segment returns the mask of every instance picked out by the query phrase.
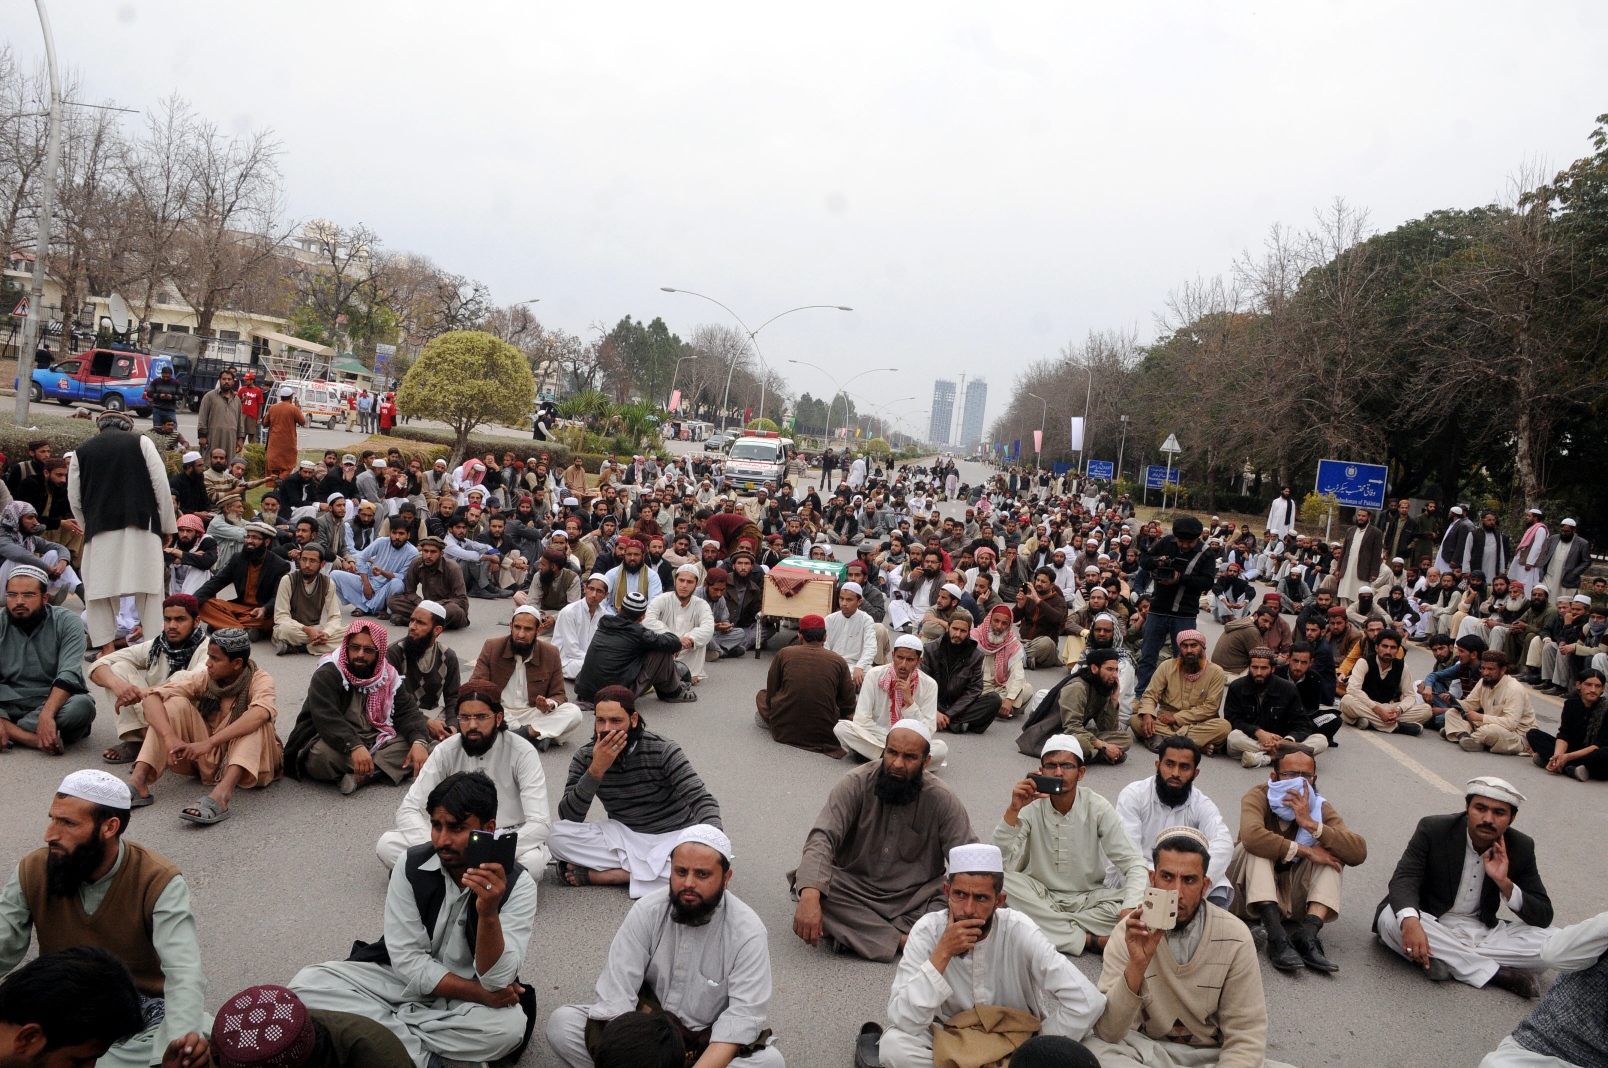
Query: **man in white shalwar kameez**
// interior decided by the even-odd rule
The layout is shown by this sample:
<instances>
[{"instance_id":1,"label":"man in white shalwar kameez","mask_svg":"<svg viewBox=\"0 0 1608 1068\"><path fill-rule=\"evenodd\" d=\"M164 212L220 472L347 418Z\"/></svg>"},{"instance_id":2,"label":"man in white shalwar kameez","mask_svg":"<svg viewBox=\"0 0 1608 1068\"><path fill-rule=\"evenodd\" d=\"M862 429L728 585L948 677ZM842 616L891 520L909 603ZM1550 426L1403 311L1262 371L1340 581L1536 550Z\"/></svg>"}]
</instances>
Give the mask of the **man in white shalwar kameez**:
<instances>
[{"instance_id":1,"label":"man in white shalwar kameez","mask_svg":"<svg viewBox=\"0 0 1608 1068\"><path fill-rule=\"evenodd\" d=\"M605 966L596 984L597 1001L590 1006L566 1005L555 1008L545 1028L549 1046L567 1068L593 1068L585 1043L588 1021L606 1022L636 1009L645 984L661 1006L694 1033L709 1029L707 1048L687 1052L740 1068L784 1068L785 1063L766 1024L772 986L766 927L752 908L729 892L731 843L720 829L700 823L681 830L672 853L670 885L637 900L612 940Z\"/></svg>"},{"instance_id":2,"label":"man in white shalwar kameez","mask_svg":"<svg viewBox=\"0 0 1608 1068\"><path fill-rule=\"evenodd\" d=\"M867 464L863 455L856 458L853 463L847 480L851 490L858 492L865 483L867 475Z\"/></svg>"},{"instance_id":3,"label":"man in white shalwar kameez","mask_svg":"<svg viewBox=\"0 0 1608 1068\"><path fill-rule=\"evenodd\" d=\"M872 667L865 675L860 689L854 717L850 720L840 720L833 729L840 746L870 760L880 760L889 729L902 718L918 719L932 732L937 733L938 682L919 670L923 648L920 637L906 634L895 640L890 664ZM931 756L934 767L944 765L948 744L941 738L934 737L931 742Z\"/></svg>"},{"instance_id":4,"label":"man in white shalwar kameez","mask_svg":"<svg viewBox=\"0 0 1608 1068\"><path fill-rule=\"evenodd\" d=\"M112 652L117 633L118 601L125 596L135 596L142 625L153 635L158 628L165 585L163 548L166 536L176 532L176 518L165 466L156 446L147 436L132 434L132 421L126 412L104 411L97 418L98 434L84 443L69 459L68 498L75 520L85 529L82 568L89 644L105 653Z\"/></svg>"},{"instance_id":5,"label":"man in white shalwar kameez","mask_svg":"<svg viewBox=\"0 0 1608 1068\"><path fill-rule=\"evenodd\" d=\"M1269 510L1265 529L1280 539L1294 531L1298 508L1290 488L1286 486L1281 489L1280 496L1274 499Z\"/></svg>"},{"instance_id":6,"label":"man in white shalwar kameez","mask_svg":"<svg viewBox=\"0 0 1608 1068\"><path fill-rule=\"evenodd\" d=\"M378 1021L399 1038L418 1068L428 1068L432 1055L456 1061L493 1061L515 1050L524 1036L526 1017L519 1003L518 975L532 931L538 895L532 874L517 864L512 879L497 865L468 868L465 856L471 831L496 828L497 788L486 776L472 772L450 776L437 785L430 798L431 844L413 847L393 870L386 897L383 942L356 950L352 959L308 966L289 983L308 1008L353 1013ZM421 902L434 900L434 923L422 919Z\"/></svg>"},{"instance_id":7,"label":"man in white shalwar kameez","mask_svg":"<svg viewBox=\"0 0 1608 1068\"><path fill-rule=\"evenodd\" d=\"M952 847L945 886L949 909L924 915L912 928L893 983L887 1013L890 1025L881 1036L879 1054L885 1068L929 1068L934 1064L932 1024L944 1024L981 1005L1024 1011L1040 1021L1040 1033L1082 1040L1105 1009L1105 997L1048 941L1030 917L1005 906L1003 857L997 846L979 843Z\"/></svg>"},{"instance_id":8,"label":"man in white shalwar kameez","mask_svg":"<svg viewBox=\"0 0 1608 1068\"><path fill-rule=\"evenodd\" d=\"M876 624L869 614L859 610L863 597L863 587L858 583L851 581L844 583L839 592L839 610L827 616L825 648L843 658L851 669L855 686L859 687L863 682L866 672L875 665L878 648Z\"/></svg>"},{"instance_id":9,"label":"man in white shalwar kameez","mask_svg":"<svg viewBox=\"0 0 1608 1068\"><path fill-rule=\"evenodd\" d=\"M683 564L674 573L674 588L651 599L643 620L644 626L650 631L675 634L682 639L682 650L675 656L678 661L686 666L695 682L705 678L705 659L708 646L715 632L713 615L708 600L694 596L700 581L697 565Z\"/></svg>"},{"instance_id":10,"label":"man in white shalwar kameez","mask_svg":"<svg viewBox=\"0 0 1608 1068\"><path fill-rule=\"evenodd\" d=\"M1232 903L1233 890L1225 874L1234 852L1234 836L1229 832L1216 804L1194 785L1201 772L1202 751L1191 738L1177 735L1164 738L1157 753L1156 776L1133 782L1120 792L1115 808L1123 826L1150 868L1154 849L1161 831L1184 825L1203 832L1209 843L1210 858L1207 872L1210 886L1206 897L1224 909ZM1106 886L1122 886L1123 875L1108 860Z\"/></svg>"},{"instance_id":11,"label":"man in white shalwar kameez","mask_svg":"<svg viewBox=\"0 0 1608 1068\"><path fill-rule=\"evenodd\" d=\"M1521 583L1527 596L1536 583L1543 582L1543 566L1546 560L1545 549L1549 534L1541 509L1532 507L1528 510L1526 527L1514 552L1508 571L1509 581Z\"/></svg>"},{"instance_id":12,"label":"man in white shalwar kameez","mask_svg":"<svg viewBox=\"0 0 1608 1068\"><path fill-rule=\"evenodd\" d=\"M1602 1051L1608 1048L1608 1038L1603 1007L1608 1001L1608 911L1586 921L1555 931L1542 946L1539 959L1542 965L1561 972L1539 1005L1517 1028L1480 1062L1479 1068L1577 1068L1602 1064Z\"/></svg>"},{"instance_id":13,"label":"man in white shalwar kameez","mask_svg":"<svg viewBox=\"0 0 1608 1068\"><path fill-rule=\"evenodd\" d=\"M397 809L397 829L382 833L376 847L378 858L389 870L409 848L430 842L430 819L425 807L429 795L443 779L456 772L479 771L491 779L498 793L497 824L504 832L512 830L518 834L516 858L528 871L542 873L550 859L547 843L551 828L545 777L536 748L507 731L500 697L486 679L472 679L460 688L457 712L459 731L437 744Z\"/></svg>"}]
</instances>

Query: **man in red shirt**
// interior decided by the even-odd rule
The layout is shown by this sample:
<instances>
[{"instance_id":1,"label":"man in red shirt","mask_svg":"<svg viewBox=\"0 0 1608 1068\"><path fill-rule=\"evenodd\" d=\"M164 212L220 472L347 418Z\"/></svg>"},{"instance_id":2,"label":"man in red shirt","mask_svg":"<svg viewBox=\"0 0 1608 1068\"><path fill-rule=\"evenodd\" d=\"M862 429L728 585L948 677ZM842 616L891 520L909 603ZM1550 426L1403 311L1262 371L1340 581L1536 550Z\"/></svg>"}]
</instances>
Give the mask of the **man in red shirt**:
<instances>
[{"instance_id":1,"label":"man in red shirt","mask_svg":"<svg viewBox=\"0 0 1608 1068\"><path fill-rule=\"evenodd\" d=\"M242 377L242 385L238 393L245 425L245 440L254 444L260 441L259 427L263 411L264 395L261 389L257 387L255 373L248 371Z\"/></svg>"}]
</instances>

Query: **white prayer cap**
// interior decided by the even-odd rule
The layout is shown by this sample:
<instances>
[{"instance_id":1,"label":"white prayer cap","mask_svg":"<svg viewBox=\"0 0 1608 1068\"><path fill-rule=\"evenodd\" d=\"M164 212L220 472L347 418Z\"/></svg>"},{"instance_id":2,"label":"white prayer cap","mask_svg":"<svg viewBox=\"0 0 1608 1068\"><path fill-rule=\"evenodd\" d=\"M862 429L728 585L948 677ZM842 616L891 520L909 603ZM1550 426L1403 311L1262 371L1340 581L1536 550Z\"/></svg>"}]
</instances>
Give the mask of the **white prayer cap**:
<instances>
[{"instance_id":1,"label":"white prayer cap","mask_svg":"<svg viewBox=\"0 0 1608 1068\"><path fill-rule=\"evenodd\" d=\"M372 461L372 468L383 469L387 467L387 462L383 459L377 458Z\"/></svg>"},{"instance_id":2,"label":"white prayer cap","mask_svg":"<svg viewBox=\"0 0 1608 1068\"><path fill-rule=\"evenodd\" d=\"M1461 516L1465 513L1461 506L1455 505L1450 510L1450 514Z\"/></svg>"},{"instance_id":3,"label":"white prayer cap","mask_svg":"<svg viewBox=\"0 0 1608 1068\"><path fill-rule=\"evenodd\" d=\"M854 593L859 596L863 596L863 587L858 583L851 581L843 583L841 591Z\"/></svg>"},{"instance_id":4,"label":"white prayer cap","mask_svg":"<svg viewBox=\"0 0 1608 1068\"><path fill-rule=\"evenodd\" d=\"M1096 565L1091 564L1086 566L1084 570L1085 574L1093 573L1096 574L1100 574L1100 568Z\"/></svg>"},{"instance_id":5,"label":"white prayer cap","mask_svg":"<svg viewBox=\"0 0 1608 1068\"><path fill-rule=\"evenodd\" d=\"M1548 586L1543 583L1537 582L1531 587L1531 591L1540 590L1549 594L1551 592Z\"/></svg>"},{"instance_id":6,"label":"white prayer cap","mask_svg":"<svg viewBox=\"0 0 1608 1068\"><path fill-rule=\"evenodd\" d=\"M200 452L192 450L183 454L182 458L182 463L186 465L202 460L202 456Z\"/></svg>"},{"instance_id":7,"label":"white prayer cap","mask_svg":"<svg viewBox=\"0 0 1608 1068\"><path fill-rule=\"evenodd\" d=\"M57 790L58 794L82 799L109 809L126 810L131 809L132 797L129 786L121 779L103 770L97 769L84 769L70 773L64 778Z\"/></svg>"},{"instance_id":8,"label":"white prayer cap","mask_svg":"<svg viewBox=\"0 0 1608 1068\"><path fill-rule=\"evenodd\" d=\"M1466 794L1482 796L1516 806L1528 799L1506 780L1496 776L1480 776L1467 781Z\"/></svg>"},{"instance_id":9,"label":"white prayer cap","mask_svg":"<svg viewBox=\"0 0 1608 1068\"><path fill-rule=\"evenodd\" d=\"M1591 597L1583 594L1576 594L1572 600L1576 603L1583 604L1589 606L1592 602Z\"/></svg>"},{"instance_id":10,"label":"white prayer cap","mask_svg":"<svg viewBox=\"0 0 1608 1068\"><path fill-rule=\"evenodd\" d=\"M1084 760L1084 755L1081 745L1074 736L1067 734L1057 734L1051 736L1044 744L1041 749L1041 760L1053 752L1069 752L1076 756L1081 764Z\"/></svg>"},{"instance_id":11,"label":"white prayer cap","mask_svg":"<svg viewBox=\"0 0 1608 1068\"><path fill-rule=\"evenodd\" d=\"M1093 622L1107 621L1113 623L1115 626L1116 620L1110 613L1103 612L1096 616Z\"/></svg>"},{"instance_id":12,"label":"white prayer cap","mask_svg":"<svg viewBox=\"0 0 1608 1068\"><path fill-rule=\"evenodd\" d=\"M924 646L919 637L913 634L901 634L893 643L893 650L906 649L913 650L919 653L924 651Z\"/></svg>"},{"instance_id":13,"label":"white prayer cap","mask_svg":"<svg viewBox=\"0 0 1608 1068\"><path fill-rule=\"evenodd\" d=\"M698 577L700 573L698 567L694 564L689 563L678 566L674 574L689 574Z\"/></svg>"},{"instance_id":14,"label":"white prayer cap","mask_svg":"<svg viewBox=\"0 0 1608 1068\"><path fill-rule=\"evenodd\" d=\"M947 583L943 585L942 590L949 593L958 600L964 595L964 591L957 585L953 583Z\"/></svg>"},{"instance_id":15,"label":"white prayer cap","mask_svg":"<svg viewBox=\"0 0 1608 1068\"><path fill-rule=\"evenodd\" d=\"M948 863L948 873L951 878L956 874L975 873L1004 873L1002 852L999 847L986 843L973 843L952 847L949 852Z\"/></svg>"},{"instance_id":16,"label":"white prayer cap","mask_svg":"<svg viewBox=\"0 0 1608 1068\"><path fill-rule=\"evenodd\" d=\"M326 502L332 504L339 500L344 500L346 499L345 495L337 491L329 495Z\"/></svg>"},{"instance_id":17,"label":"white prayer cap","mask_svg":"<svg viewBox=\"0 0 1608 1068\"><path fill-rule=\"evenodd\" d=\"M702 845L715 850L729 862L733 859L732 847L729 837L718 828L707 824L694 824L681 830L675 843L676 847L689 843Z\"/></svg>"},{"instance_id":18,"label":"white prayer cap","mask_svg":"<svg viewBox=\"0 0 1608 1068\"><path fill-rule=\"evenodd\" d=\"M38 581L42 588L48 589L50 582L50 578L47 572L36 566L28 564L19 564L13 566L6 578L7 583L13 578L21 576L32 578Z\"/></svg>"},{"instance_id":19,"label":"white prayer cap","mask_svg":"<svg viewBox=\"0 0 1608 1068\"><path fill-rule=\"evenodd\" d=\"M432 600L421 600L416 607L426 611L435 618L445 622L448 616L447 612L444 606L437 602Z\"/></svg>"},{"instance_id":20,"label":"white prayer cap","mask_svg":"<svg viewBox=\"0 0 1608 1068\"><path fill-rule=\"evenodd\" d=\"M1391 563L1405 563L1404 559L1398 556L1392 558Z\"/></svg>"},{"instance_id":21,"label":"white prayer cap","mask_svg":"<svg viewBox=\"0 0 1608 1068\"><path fill-rule=\"evenodd\" d=\"M908 730L919 735L928 743L932 742L933 732L923 721L912 718L903 718L891 726L890 731L898 729Z\"/></svg>"},{"instance_id":22,"label":"white prayer cap","mask_svg":"<svg viewBox=\"0 0 1608 1068\"><path fill-rule=\"evenodd\" d=\"M515 608L512 614L513 618L522 615L528 615L534 618L539 622L542 618L542 612L534 605L527 604Z\"/></svg>"},{"instance_id":23,"label":"white prayer cap","mask_svg":"<svg viewBox=\"0 0 1608 1068\"><path fill-rule=\"evenodd\" d=\"M712 539L706 539L701 544L702 548L713 547L717 549L723 548L720 542Z\"/></svg>"},{"instance_id":24,"label":"white prayer cap","mask_svg":"<svg viewBox=\"0 0 1608 1068\"><path fill-rule=\"evenodd\" d=\"M574 507L579 506L580 503L578 499L572 496L568 496L562 499L561 506Z\"/></svg>"},{"instance_id":25,"label":"white prayer cap","mask_svg":"<svg viewBox=\"0 0 1608 1068\"><path fill-rule=\"evenodd\" d=\"M1561 526L1567 526L1574 527L1578 525L1573 518L1566 518L1561 521Z\"/></svg>"},{"instance_id":26,"label":"white prayer cap","mask_svg":"<svg viewBox=\"0 0 1608 1068\"><path fill-rule=\"evenodd\" d=\"M1536 507L1533 507L1527 510L1528 514L1540 517L1544 514L1540 508Z\"/></svg>"},{"instance_id":27,"label":"white prayer cap","mask_svg":"<svg viewBox=\"0 0 1608 1068\"><path fill-rule=\"evenodd\" d=\"M1375 592L1371 586L1367 585L1363 585L1358 587L1357 591L1359 595L1364 593L1371 594Z\"/></svg>"},{"instance_id":28,"label":"white prayer cap","mask_svg":"<svg viewBox=\"0 0 1608 1068\"><path fill-rule=\"evenodd\" d=\"M304 459L299 462L298 467L301 468L312 469L316 467L315 463L311 460Z\"/></svg>"}]
</instances>

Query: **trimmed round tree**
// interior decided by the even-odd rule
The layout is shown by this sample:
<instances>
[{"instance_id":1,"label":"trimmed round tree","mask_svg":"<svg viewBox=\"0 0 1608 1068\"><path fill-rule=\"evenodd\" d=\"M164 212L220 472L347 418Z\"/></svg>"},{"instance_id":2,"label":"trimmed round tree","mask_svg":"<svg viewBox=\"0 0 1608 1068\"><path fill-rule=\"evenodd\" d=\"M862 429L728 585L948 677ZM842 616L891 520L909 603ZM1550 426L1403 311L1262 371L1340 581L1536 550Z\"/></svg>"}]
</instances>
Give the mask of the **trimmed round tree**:
<instances>
[{"instance_id":1,"label":"trimmed round tree","mask_svg":"<svg viewBox=\"0 0 1608 1068\"><path fill-rule=\"evenodd\" d=\"M397 394L397 406L403 414L446 423L455 433L451 464L460 464L467 451L469 437L477 427L491 422L518 426L534 409L535 383L524 353L491 334L480 331L454 331L429 341L408 371Z\"/></svg>"}]
</instances>

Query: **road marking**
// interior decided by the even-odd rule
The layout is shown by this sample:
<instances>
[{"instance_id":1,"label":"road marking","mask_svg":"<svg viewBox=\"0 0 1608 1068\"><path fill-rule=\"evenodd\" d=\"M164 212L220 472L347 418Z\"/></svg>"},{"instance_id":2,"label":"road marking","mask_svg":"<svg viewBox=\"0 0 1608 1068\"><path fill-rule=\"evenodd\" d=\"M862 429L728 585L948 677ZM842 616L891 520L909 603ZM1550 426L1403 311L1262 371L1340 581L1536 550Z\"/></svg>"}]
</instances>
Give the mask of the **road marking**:
<instances>
[{"instance_id":1,"label":"road marking","mask_svg":"<svg viewBox=\"0 0 1608 1068\"><path fill-rule=\"evenodd\" d=\"M1367 731L1347 732L1353 737L1360 735L1407 769L1418 775L1436 789L1455 796L1464 796L1465 790L1457 787L1420 762L1403 752L1397 747L1389 743L1375 731Z\"/></svg>"}]
</instances>

